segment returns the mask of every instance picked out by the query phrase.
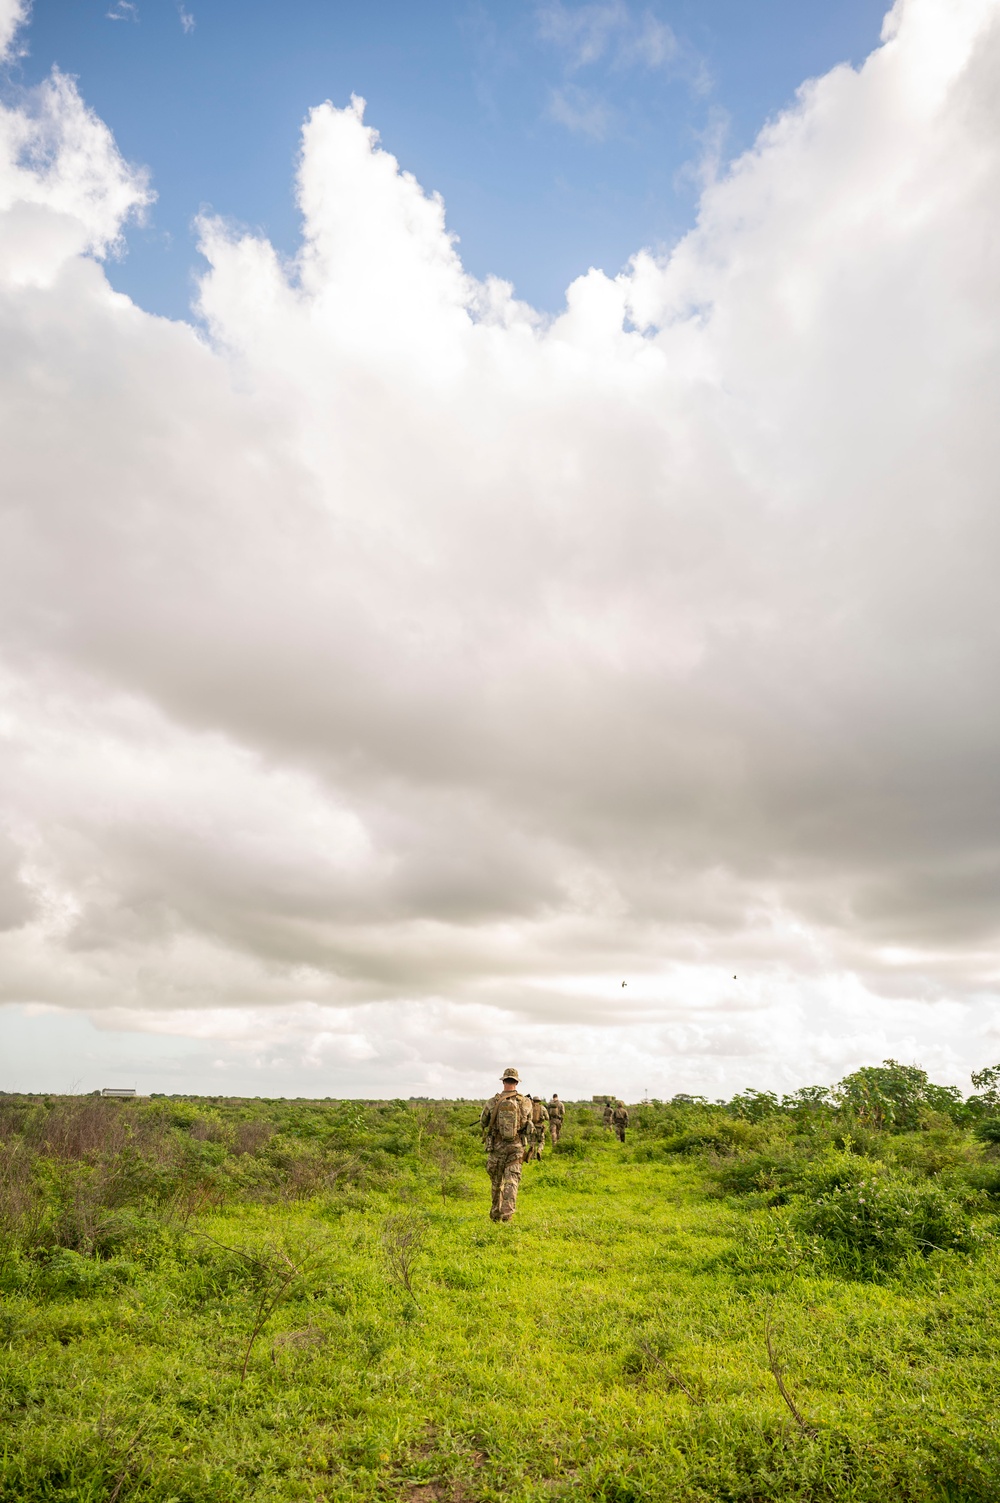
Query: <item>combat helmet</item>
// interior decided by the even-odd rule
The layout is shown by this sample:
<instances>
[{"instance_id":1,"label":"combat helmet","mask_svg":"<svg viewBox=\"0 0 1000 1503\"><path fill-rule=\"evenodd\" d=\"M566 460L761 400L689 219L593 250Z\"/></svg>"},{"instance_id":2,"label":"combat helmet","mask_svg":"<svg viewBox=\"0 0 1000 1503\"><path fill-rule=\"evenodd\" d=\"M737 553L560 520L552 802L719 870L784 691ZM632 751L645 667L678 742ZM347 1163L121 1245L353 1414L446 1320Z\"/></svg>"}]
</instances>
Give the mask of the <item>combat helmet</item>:
<instances>
[{"instance_id":1,"label":"combat helmet","mask_svg":"<svg viewBox=\"0 0 1000 1503\"><path fill-rule=\"evenodd\" d=\"M503 1072L501 1077L502 1081L511 1080L518 1083L520 1079L519 1074L516 1068L508 1067Z\"/></svg>"}]
</instances>

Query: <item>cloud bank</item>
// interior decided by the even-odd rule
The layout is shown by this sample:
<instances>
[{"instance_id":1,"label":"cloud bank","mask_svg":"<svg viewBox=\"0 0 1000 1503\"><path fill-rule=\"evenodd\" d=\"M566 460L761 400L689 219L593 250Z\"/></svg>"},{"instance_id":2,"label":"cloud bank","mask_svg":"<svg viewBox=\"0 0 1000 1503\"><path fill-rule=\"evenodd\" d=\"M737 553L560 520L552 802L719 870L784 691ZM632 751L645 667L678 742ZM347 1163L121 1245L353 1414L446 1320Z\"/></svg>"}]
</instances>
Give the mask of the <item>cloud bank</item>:
<instances>
[{"instance_id":1,"label":"cloud bank","mask_svg":"<svg viewBox=\"0 0 1000 1503\"><path fill-rule=\"evenodd\" d=\"M996 0L900 0L868 62L813 80L702 199L696 228L662 261L642 251L618 277L593 269L570 286L563 315L544 321L503 282L467 276L443 212L364 124L362 103L314 108L304 128L298 180L302 249L287 265L264 238L206 219L196 324L154 318L111 289L102 268L151 190L62 75L0 112L0 675L0 1000L87 1012L103 1025L225 1040L249 1060L272 1039L334 1089L478 1089L511 1054L569 1078L568 1088L690 1089L829 1079L862 1057L915 1053L947 1075L1000 1052L999 616L996 608L1000 7ZM15 47L18 10L0 2L0 36Z\"/></svg>"}]
</instances>

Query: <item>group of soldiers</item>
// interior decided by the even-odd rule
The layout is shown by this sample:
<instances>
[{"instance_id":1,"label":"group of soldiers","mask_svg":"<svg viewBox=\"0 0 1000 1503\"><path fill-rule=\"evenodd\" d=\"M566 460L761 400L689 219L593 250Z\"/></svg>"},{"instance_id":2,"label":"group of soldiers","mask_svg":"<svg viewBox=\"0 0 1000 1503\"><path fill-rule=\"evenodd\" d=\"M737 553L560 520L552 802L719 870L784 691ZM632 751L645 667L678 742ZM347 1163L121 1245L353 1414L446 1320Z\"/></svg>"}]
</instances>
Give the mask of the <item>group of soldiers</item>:
<instances>
[{"instance_id":1,"label":"group of soldiers","mask_svg":"<svg viewBox=\"0 0 1000 1503\"><path fill-rule=\"evenodd\" d=\"M613 1102L610 1098L606 1098L603 1115L603 1126L612 1131L620 1142L624 1143L629 1119L628 1112L623 1101L617 1100Z\"/></svg>"},{"instance_id":2,"label":"group of soldiers","mask_svg":"<svg viewBox=\"0 0 1000 1503\"><path fill-rule=\"evenodd\" d=\"M553 1147L559 1142L565 1115L565 1106L555 1092L547 1105L541 1097L522 1094L519 1090L519 1071L509 1066L501 1077L503 1088L483 1108L480 1120L487 1151L487 1166L492 1188L491 1220L509 1222L514 1216L523 1163L542 1158L547 1128ZM629 1117L623 1101L606 1098L602 1123L624 1144Z\"/></svg>"}]
</instances>

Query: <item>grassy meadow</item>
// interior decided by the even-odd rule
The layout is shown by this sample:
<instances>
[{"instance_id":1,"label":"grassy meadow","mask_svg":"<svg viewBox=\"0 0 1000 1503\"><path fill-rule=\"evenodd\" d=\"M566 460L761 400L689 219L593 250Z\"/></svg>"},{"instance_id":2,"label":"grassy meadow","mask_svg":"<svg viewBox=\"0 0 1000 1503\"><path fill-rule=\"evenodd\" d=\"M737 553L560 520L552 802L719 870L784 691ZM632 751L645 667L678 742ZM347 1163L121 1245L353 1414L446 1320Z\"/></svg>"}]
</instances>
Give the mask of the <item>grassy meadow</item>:
<instances>
[{"instance_id":1,"label":"grassy meadow","mask_svg":"<svg viewBox=\"0 0 1000 1503\"><path fill-rule=\"evenodd\" d=\"M725 1104L686 1098L634 1107L627 1144L614 1142L588 1105L571 1106L560 1149L525 1169L517 1216L510 1226L492 1224L475 1103L0 1097L0 1499L235 1503L239 1500L677 1500L992 1500L1000 1497L996 1300L1000 1270L1000 1107L994 1070L975 1078L982 1089L966 1100L891 1062L848 1078L835 1092L803 1091L783 1100L750 1091Z\"/></svg>"}]
</instances>

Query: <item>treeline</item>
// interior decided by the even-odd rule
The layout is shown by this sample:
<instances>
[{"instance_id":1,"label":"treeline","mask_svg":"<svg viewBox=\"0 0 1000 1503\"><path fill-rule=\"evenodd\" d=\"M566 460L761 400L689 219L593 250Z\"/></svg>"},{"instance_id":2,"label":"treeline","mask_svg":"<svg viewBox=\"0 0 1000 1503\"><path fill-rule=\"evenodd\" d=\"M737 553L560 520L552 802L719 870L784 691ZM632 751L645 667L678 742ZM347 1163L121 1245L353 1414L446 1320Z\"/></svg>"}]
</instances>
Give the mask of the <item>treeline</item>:
<instances>
[{"instance_id":1,"label":"treeline","mask_svg":"<svg viewBox=\"0 0 1000 1503\"><path fill-rule=\"evenodd\" d=\"M924 1069L889 1059L878 1066L866 1066L848 1075L835 1086L806 1086L783 1096L750 1088L714 1105L737 1119L758 1122L783 1113L802 1123L814 1123L836 1117L870 1130L906 1131L948 1123L980 1128L985 1136L1000 1142L1000 1066L986 1067L970 1076L975 1092L965 1096L958 1087L934 1084ZM676 1111L710 1106L707 1098L680 1093L666 1104ZM985 1125L995 1121L996 1131ZM655 1109L664 1103L654 1102Z\"/></svg>"},{"instance_id":2,"label":"treeline","mask_svg":"<svg viewBox=\"0 0 1000 1503\"><path fill-rule=\"evenodd\" d=\"M750 1222L736 1262L754 1275L809 1265L817 1271L867 1278L897 1273L906 1266L916 1275L943 1256L974 1256L995 1234L1000 1198L1000 1065L972 1074L973 1094L933 1083L923 1069L888 1060L849 1074L836 1087L806 1087L779 1098L775 1093L747 1090L722 1103L684 1095L665 1103L642 1104L633 1115L641 1134L634 1156L649 1160L687 1154L704 1162L714 1191L749 1209L767 1209L771 1216Z\"/></svg>"}]
</instances>

